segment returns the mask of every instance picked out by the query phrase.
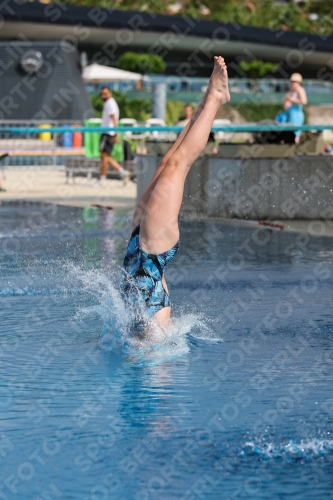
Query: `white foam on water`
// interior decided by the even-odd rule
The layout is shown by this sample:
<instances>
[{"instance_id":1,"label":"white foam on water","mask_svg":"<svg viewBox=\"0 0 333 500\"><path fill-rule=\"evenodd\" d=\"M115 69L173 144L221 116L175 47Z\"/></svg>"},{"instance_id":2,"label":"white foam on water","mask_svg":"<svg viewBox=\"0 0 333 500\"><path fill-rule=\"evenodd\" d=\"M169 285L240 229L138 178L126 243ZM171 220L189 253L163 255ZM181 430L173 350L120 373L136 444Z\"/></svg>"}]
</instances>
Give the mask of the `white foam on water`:
<instances>
[{"instance_id":1,"label":"white foam on water","mask_svg":"<svg viewBox=\"0 0 333 500\"><path fill-rule=\"evenodd\" d=\"M333 454L333 439L327 438L311 438L296 440L291 439L283 443L278 443L254 440L245 443L241 451L241 456L257 455L264 459L282 459L289 460L309 459L328 454Z\"/></svg>"},{"instance_id":2,"label":"white foam on water","mask_svg":"<svg viewBox=\"0 0 333 500\"><path fill-rule=\"evenodd\" d=\"M221 341L211 329L203 315L197 314L182 314L178 317L173 317L167 330L163 331L157 326L150 322L148 330L144 306L140 301L139 292L134 300L130 302L122 297L120 286L121 282L121 271L115 262L110 268L102 269L85 269L68 262L66 269L68 280L80 283L82 291L88 295L93 296L97 303L91 306L82 308L77 312L77 316L96 314L103 320L103 327L101 337L101 346L106 350L120 349L127 359L138 365L153 365L171 360L190 352L190 338L217 342ZM140 323L146 331L144 338L139 338L134 326Z\"/></svg>"}]
</instances>

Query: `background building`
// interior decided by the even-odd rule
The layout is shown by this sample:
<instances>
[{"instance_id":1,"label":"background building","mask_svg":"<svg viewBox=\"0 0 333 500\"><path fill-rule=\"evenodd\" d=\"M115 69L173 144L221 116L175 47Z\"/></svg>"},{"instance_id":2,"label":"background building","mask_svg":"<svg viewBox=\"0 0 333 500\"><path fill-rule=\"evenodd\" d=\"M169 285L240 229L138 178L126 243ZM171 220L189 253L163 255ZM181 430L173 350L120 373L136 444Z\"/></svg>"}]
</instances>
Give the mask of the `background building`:
<instances>
[{"instance_id":1,"label":"background building","mask_svg":"<svg viewBox=\"0 0 333 500\"><path fill-rule=\"evenodd\" d=\"M84 7L65 4L43 4L35 2L18 3L9 0L2 12L5 21L0 31L1 40L22 39L22 32L29 41L49 40L58 41L63 40L80 50L88 53L88 61L115 66L118 57L123 53L130 50L147 52L160 55L167 62L166 74L202 77L208 76L210 72L212 55L221 52L227 61L230 77L244 76L238 68L238 61L259 59L279 63L275 76L281 78L286 78L295 71L301 72L304 78L314 78L325 79L330 68L333 49L333 38L325 36L274 28L270 29L203 19L196 19L185 16L176 16L126 10L106 9L98 7Z\"/></svg>"},{"instance_id":2,"label":"background building","mask_svg":"<svg viewBox=\"0 0 333 500\"><path fill-rule=\"evenodd\" d=\"M85 120L94 114L81 73L78 54L76 48L65 42L23 41L0 42L0 72L1 76L0 97L0 116L2 120L26 120L30 119L41 120Z\"/></svg>"}]
</instances>

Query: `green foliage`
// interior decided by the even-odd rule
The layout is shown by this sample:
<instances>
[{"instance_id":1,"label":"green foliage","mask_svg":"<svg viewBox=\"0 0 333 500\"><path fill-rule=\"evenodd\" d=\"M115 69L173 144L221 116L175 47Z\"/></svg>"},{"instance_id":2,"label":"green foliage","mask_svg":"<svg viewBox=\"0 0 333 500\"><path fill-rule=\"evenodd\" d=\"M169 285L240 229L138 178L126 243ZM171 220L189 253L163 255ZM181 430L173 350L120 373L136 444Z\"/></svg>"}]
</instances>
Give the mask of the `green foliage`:
<instances>
[{"instance_id":1,"label":"green foliage","mask_svg":"<svg viewBox=\"0 0 333 500\"><path fill-rule=\"evenodd\" d=\"M113 91L113 96L117 102L120 112L120 118L126 118L130 117L142 122L146 121L147 119L151 117L151 104L150 100L137 98L135 99L128 99L125 93L121 92ZM167 101L166 120L167 125L173 125L178 122L179 117L183 115L184 111L184 102L176 101ZM104 103L98 94L95 94L90 98L97 117L101 117Z\"/></svg>"},{"instance_id":2,"label":"green foliage","mask_svg":"<svg viewBox=\"0 0 333 500\"><path fill-rule=\"evenodd\" d=\"M113 91L113 95L117 102L120 109L120 118L130 117L142 122L151 117L151 105L149 100L145 99L135 99L129 100L125 93ZM277 114L282 110L282 104L257 104L249 102L247 103L241 103L233 106L248 122L256 122L265 119L274 119ZM178 101L167 101L166 120L167 125L175 125L184 112L184 102ZM103 102L99 95L93 95L91 99L97 116L100 117L103 109Z\"/></svg>"},{"instance_id":3,"label":"green foliage","mask_svg":"<svg viewBox=\"0 0 333 500\"><path fill-rule=\"evenodd\" d=\"M126 104L123 108L123 113L120 117L130 117L135 119L138 121L144 121L151 117L151 103L149 99L145 99L135 98L137 99L127 100Z\"/></svg>"},{"instance_id":4,"label":"green foliage","mask_svg":"<svg viewBox=\"0 0 333 500\"><path fill-rule=\"evenodd\" d=\"M274 120L277 114L283 110L282 104L258 104L249 102L247 103L240 103L234 106L233 107L244 117L246 121L251 122L258 122L262 120ZM305 116L305 125L307 122L307 110L305 106L304 110Z\"/></svg>"},{"instance_id":5,"label":"green foliage","mask_svg":"<svg viewBox=\"0 0 333 500\"><path fill-rule=\"evenodd\" d=\"M119 107L120 114L120 118L130 117L135 119L139 121L144 121L151 116L151 105L150 100L146 99L140 99L138 98L130 100L127 97L125 93L121 92L113 91L112 93ZM104 103L98 94L96 94L91 97L91 101L95 111L97 117L101 117Z\"/></svg>"},{"instance_id":6,"label":"green foliage","mask_svg":"<svg viewBox=\"0 0 333 500\"><path fill-rule=\"evenodd\" d=\"M124 70L129 71L141 73L146 73L155 74L164 73L166 66L165 62L160 56L147 53L137 53L129 51L123 54L118 58L117 62L119 67Z\"/></svg>"},{"instance_id":7,"label":"green foliage","mask_svg":"<svg viewBox=\"0 0 333 500\"><path fill-rule=\"evenodd\" d=\"M103 106L103 102L99 95L97 94L95 94L91 96L91 102L95 112L96 116L97 117L101 117L102 113Z\"/></svg>"},{"instance_id":8,"label":"green foliage","mask_svg":"<svg viewBox=\"0 0 333 500\"><path fill-rule=\"evenodd\" d=\"M251 122L257 122L266 119L274 119L277 114L283 109L282 104L257 104L249 102L247 103L242 103L232 106L244 117L246 121Z\"/></svg>"},{"instance_id":9,"label":"green foliage","mask_svg":"<svg viewBox=\"0 0 333 500\"><path fill-rule=\"evenodd\" d=\"M273 73L278 70L278 65L270 62L265 62L261 60L255 60L251 61L241 61L239 64L240 69L250 78L256 79L261 78L270 73Z\"/></svg>"},{"instance_id":10,"label":"green foliage","mask_svg":"<svg viewBox=\"0 0 333 500\"><path fill-rule=\"evenodd\" d=\"M332 5L330 1L324 0L308 0L301 4L295 2L291 2L278 3L273 0L223 0L211 0L205 3L211 11L209 19L235 23L242 25L258 26L276 30L291 30L319 34L333 35ZM191 0L185 4L185 10L183 13L197 17L203 17L200 14L200 0ZM318 19L314 20L308 16L313 13L318 14Z\"/></svg>"},{"instance_id":11,"label":"green foliage","mask_svg":"<svg viewBox=\"0 0 333 500\"><path fill-rule=\"evenodd\" d=\"M184 107L185 103L180 101L169 101L167 102L166 113L166 121L167 125L175 125L178 121L181 116L184 115Z\"/></svg>"},{"instance_id":12,"label":"green foliage","mask_svg":"<svg viewBox=\"0 0 333 500\"><path fill-rule=\"evenodd\" d=\"M202 0L186 0L177 15L185 15L197 18L205 18L243 25L258 26L279 30L292 30L327 35L333 35L332 3L328 0L308 0L300 4L292 2L279 3L273 0L211 0L203 2ZM163 14L173 14L168 7L176 1L154 0L154 2L147 2L147 0L66 0L70 4L96 6L112 9L129 9L142 11L146 10ZM211 12L207 15L203 15L202 4L207 6ZM318 19L312 19L309 15L314 13L318 15Z\"/></svg>"}]
</instances>

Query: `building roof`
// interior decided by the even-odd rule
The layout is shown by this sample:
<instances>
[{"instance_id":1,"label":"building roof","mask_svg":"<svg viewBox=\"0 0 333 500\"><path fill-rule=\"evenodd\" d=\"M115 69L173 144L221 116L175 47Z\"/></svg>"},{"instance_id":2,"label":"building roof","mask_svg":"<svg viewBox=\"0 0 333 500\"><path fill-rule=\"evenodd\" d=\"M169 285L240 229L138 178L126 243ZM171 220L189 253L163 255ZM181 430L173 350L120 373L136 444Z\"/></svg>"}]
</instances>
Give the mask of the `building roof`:
<instances>
[{"instance_id":1,"label":"building roof","mask_svg":"<svg viewBox=\"0 0 333 500\"><path fill-rule=\"evenodd\" d=\"M239 58L246 59L254 58L280 62L289 73L311 68L312 73L327 64L333 51L333 37L325 37L305 33L245 26L234 23L227 23L189 18L185 16L176 16L93 7L85 7L61 4L43 4L36 2L17 3L13 0L9 0L2 12L5 21L0 31L0 37L3 41L19 37L22 33L30 40L59 40L65 37L65 40L73 43L81 49L94 48L108 44L108 49L105 54L108 58L111 65L119 54L127 50L149 50L164 57L169 64L172 58L177 65L186 62L193 68L211 67L212 54L220 53L229 61ZM103 64L102 60L95 60Z\"/></svg>"}]
</instances>

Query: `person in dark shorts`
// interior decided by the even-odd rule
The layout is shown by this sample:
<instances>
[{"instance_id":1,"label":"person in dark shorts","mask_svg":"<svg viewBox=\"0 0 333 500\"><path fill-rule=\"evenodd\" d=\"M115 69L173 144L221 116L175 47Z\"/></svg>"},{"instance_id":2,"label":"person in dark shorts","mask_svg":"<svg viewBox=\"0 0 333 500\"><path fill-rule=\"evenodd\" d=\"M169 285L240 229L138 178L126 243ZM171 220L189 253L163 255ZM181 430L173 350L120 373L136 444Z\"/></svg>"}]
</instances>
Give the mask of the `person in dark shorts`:
<instances>
[{"instance_id":1,"label":"person in dark shorts","mask_svg":"<svg viewBox=\"0 0 333 500\"><path fill-rule=\"evenodd\" d=\"M101 163L100 179L93 184L94 187L101 187L105 185L107 172L109 165L119 172L120 177L126 181L128 180L129 174L111 155L114 145L119 139L115 131L108 131L110 132L102 133L100 141ZM119 108L115 100L112 96L111 90L107 87L102 87L100 95L104 102L101 127L117 127L119 118Z\"/></svg>"}]
</instances>

